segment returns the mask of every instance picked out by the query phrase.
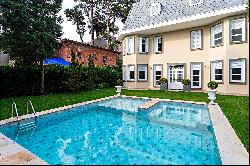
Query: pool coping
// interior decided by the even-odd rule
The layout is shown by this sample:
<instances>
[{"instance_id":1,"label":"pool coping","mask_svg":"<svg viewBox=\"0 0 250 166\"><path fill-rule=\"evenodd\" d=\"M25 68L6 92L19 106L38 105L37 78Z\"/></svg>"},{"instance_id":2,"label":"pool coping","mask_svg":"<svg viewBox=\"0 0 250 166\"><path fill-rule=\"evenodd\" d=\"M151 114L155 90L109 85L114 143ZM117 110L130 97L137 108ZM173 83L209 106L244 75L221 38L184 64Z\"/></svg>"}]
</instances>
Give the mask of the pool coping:
<instances>
[{"instance_id":1,"label":"pool coping","mask_svg":"<svg viewBox=\"0 0 250 166\"><path fill-rule=\"evenodd\" d=\"M53 113L61 111L66 111L72 108L86 105L97 102L119 97L133 98L142 99L146 99L162 101L175 102L195 104L204 105L208 106L210 117L212 122L217 143L221 159L222 165L249 165L249 154L240 140L226 117L223 113L219 105L216 102L214 105L203 102L186 101L182 100L177 100L154 98L147 97L127 96L123 95L119 96L117 95L107 97L89 101L61 107L40 112L37 112L36 116L42 116ZM30 164L49 165L47 163L21 146L17 143L11 140L7 137L0 133L0 164L5 161L5 164L12 164L19 158L13 158L13 154L16 157L22 148L21 151L30 156L30 155L34 156L34 160L28 161L24 164ZM10 118L0 121L0 126L6 124L15 122L18 120L15 118ZM30 118L35 116L32 114L21 116L20 115L19 120ZM7 151L7 147L1 145L6 144L7 143L12 145L11 151ZM21 159L19 163L24 163ZM149 105L150 108L154 105Z\"/></svg>"}]
</instances>

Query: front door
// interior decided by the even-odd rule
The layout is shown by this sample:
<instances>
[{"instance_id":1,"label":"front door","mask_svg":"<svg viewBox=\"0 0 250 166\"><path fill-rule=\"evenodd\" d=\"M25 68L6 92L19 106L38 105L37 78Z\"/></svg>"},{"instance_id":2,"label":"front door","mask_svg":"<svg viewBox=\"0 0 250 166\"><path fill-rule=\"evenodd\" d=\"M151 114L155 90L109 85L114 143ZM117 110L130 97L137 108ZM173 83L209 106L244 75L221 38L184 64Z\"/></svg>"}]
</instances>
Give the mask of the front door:
<instances>
[{"instance_id":1,"label":"front door","mask_svg":"<svg viewBox=\"0 0 250 166\"><path fill-rule=\"evenodd\" d=\"M162 65L154 65L154 86L156 87L160 86L160 85L159 81L162 76Z\"/></svg>"},{"instance_id":2,"label":"front door","mask_svg":"<svg viewBox=\"0 0 250 166\"><path fill-rule=\"evenodd\" d=\"M191 88L196 89L197 89L201 88L201 63L191 63Z\"/></svg>"},{"instance_id":3,"label":"front door","mask_svg":"<svg viewBox=\"0 0 250 166\"><path fill-rule=\"evenodd\" d=\"M170 65L169 68L169 74L168 78L169 86L168 84L169 88L170 89L183 89L183 84L181 82L184 78L184 65Z\"/></svg>"}]
</instances>

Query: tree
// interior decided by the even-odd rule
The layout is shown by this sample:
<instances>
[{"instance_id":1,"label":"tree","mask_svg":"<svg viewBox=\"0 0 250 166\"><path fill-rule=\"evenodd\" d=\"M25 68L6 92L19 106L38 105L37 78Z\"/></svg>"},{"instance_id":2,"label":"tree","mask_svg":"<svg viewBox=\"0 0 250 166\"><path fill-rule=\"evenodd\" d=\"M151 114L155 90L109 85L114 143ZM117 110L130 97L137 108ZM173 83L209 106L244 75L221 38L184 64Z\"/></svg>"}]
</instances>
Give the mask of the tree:
<instances>
[{"instance_id":1,"label":"tree","mask_svg":"<svg viewBox=\"0 0 250 166\"><path fill-rule=\"evenodd\" d=\"M40 93L43 94L44 92L44 69L43 60L50 57L54 54L54 50L58 47L58 40L62 34L62 28L59 24L62 22L62 18L56 15L61 10L62 0L0 0L0 24L2 24L4 31L0 36L0 48L10 55L10 58L17 61L20 65L40 65L41 75Z\"/></svg>"},{"instance_id":2,"label":"tree","mask_svg":"<svg viewBox=\"0 0 250 166\"><path fill-rule=\"evenodd\" d=\"M86 20L82 19L81 21L84 22L88 19L90 23L86 26L90 29L91 38L91 42L94 46L94 34L96 33L96 38L102 37L106 39L107 43L107 48L112 49L120 43L116 41L113 41L113 36L118 33L119 30L117 26L115 26L115 22L120 19L123 23L124 23L132 6L133 3L139 1L137 0L73 0L78 3L77 4L73 9L68 9L64 12L67 13L76 8L81 12L71 12L72 15L67 15L68 19L74 20L72 18L76 19L79 18L78 14L80 13L82 14L81 18L85 18Z\"/></svg>"},{"instance_id":3,"label":"tree","mask_svg":"<svg viewBox=\"0 0 250 166\"><path fill-rule=\"evenodd\" d=\"M66 9L64 13L65 13L68 20L68 21L72 21L73 25L76 25L77 29L76 31L79 35L82 42L83 42L83 38L84 34L86 31L85 27L86 25L85 19L84 15L81 10L81 6L79 5L77 5L72 8L74 9Z\"/></svg>"}]
</instances>

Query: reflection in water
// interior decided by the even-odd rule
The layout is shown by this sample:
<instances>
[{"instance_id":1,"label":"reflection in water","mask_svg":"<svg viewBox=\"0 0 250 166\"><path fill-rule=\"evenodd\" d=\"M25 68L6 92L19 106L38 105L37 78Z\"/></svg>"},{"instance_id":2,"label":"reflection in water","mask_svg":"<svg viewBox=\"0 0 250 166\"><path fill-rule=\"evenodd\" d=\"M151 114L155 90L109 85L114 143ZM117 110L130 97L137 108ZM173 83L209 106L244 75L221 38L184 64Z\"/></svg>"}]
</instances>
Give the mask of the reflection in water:
<instances>
[{"instance_id":1,"label":"reflection in water","mask_svg":"<svg viewBox=\"0 0 250 166\"><path fill-rule=\"evenodd\" d=\"M67 145L68 147L71 143L71 138L66 140L64 140L60 138L59 139L58 141L62 142L62 144L61 148L58 148L58 155L60 158L62 163L66 164L70 164L75 163L75 159L74 155L67 155L65 152L66 148L67 150Z\"/></svg>"},{"instance_id":2,"label":"reflection in water","mask_svg":"<svg viewBox=\"0 0 250 166\"><path fill-rule=\"evenodd\" d=\"M97 106L86 109L82 106L80 110L76 110L76 115L70 117L66 114L74 111L65 111L64 120L58 119L53 121L50 116L49 125L47 119L39 122L47 127L38 127L31 138L29 133L18 135L18 142L23 146L52 165L59 164L150 164L220 164L218 152L210 122L208 111L203 108L196 106L195 107L161 102L146 111L139 111L131 113L127 110L110 108L102 106ZM13 132L7 132L6 134L12 138L16 137L7 134Z\"/></svg>"}]
</instances>

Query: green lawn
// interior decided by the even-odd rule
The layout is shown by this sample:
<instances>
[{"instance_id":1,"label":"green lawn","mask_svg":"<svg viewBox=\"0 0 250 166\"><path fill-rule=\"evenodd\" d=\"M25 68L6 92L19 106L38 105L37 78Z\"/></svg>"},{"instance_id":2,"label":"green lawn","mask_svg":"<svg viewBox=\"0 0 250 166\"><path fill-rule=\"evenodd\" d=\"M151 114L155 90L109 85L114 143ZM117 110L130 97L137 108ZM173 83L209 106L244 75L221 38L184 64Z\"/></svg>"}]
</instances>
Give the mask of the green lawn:
<instances>
[{"instance_id":1,"label":"green lawn","mask_svg":"<svg viewBox=\"0 0 250 166\"><path fill-rule=\"evenodd\" d=\"M31 100L37 112L72 104L104 97L109 96L116 94L114 88L109 88L105 89L83 92L73 93L63 93L41 96L27 96L14 98L0 99L0 120L8 118L11 116L11 104L13 101L16 102L18 110L22 116L26 111L26 101ZM216 102L218 102L224 113L227 117L244 145L249 152L249 103L248 101L249 97L237 96L233 96L217 95L217 99ZM123 90L122 94L130 96L161 98L165 98L177 100L186 100L193 101L208 102L207 95L206 93L182 92L175 92L155 90Z\"/></svg>"}]
</instances>

